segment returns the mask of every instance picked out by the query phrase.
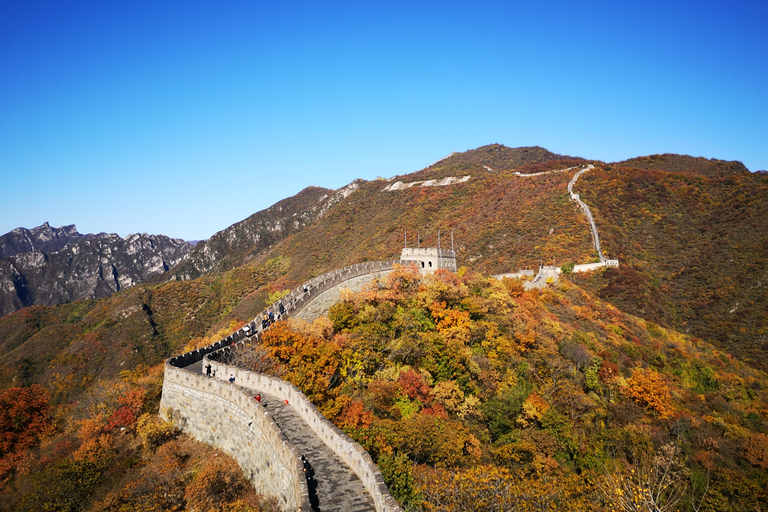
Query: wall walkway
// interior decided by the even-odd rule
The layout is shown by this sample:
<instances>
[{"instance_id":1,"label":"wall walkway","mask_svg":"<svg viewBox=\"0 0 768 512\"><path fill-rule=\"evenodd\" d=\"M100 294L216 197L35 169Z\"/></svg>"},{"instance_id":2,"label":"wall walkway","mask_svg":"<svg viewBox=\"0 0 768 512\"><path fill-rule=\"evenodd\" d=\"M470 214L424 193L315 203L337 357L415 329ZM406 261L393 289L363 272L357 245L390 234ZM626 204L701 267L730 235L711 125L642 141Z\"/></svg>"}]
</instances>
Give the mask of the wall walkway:
<instances>
[{"instance_id":1,"label":"wall walkway","mask_svg":"<svg viewBox=\"0 0 768 512\"><path fill-rule=\"evenodd\" d=\"M378 469L366 451L324 417L298 388L280 379L240 369L229 364L232 354L249 344L261 342L261 318L271 311L276 318L300 316L305 308L309 313L303 317L310 320L327 310L333 293L339 294L342 288L362 288L362 284L388 273L399 261L361 263L333 271L314 278L295 289L281 301L286 311L280 316L277 304L273 305L240 330L212 345L171 358L166 363L160 413L197 439L222 449L236 458L244 472L259 489L278 497L282 510L310 510L357 512L369 510L392 512L401 511L395 499L391 497ZM315 469L315 482L307 486L300 460L302 453ZM253 398L254 393L261 393L272 408L259 405ZM201 373L206 364L211 364L217 378L209 378ZM232 374L237 385L227 382ZM317 299L322 307L311 307Z\"/></svg>"},{"instance_id":2,"label":"wall walkway","mask_svg":"<svg viewBox=\"0 0 768 512\"><path fill-rule=\"evenodd\" d=\"M567 186L571 199L577 203L590 223L594 245L599 257L601 264L600 266L608 266L619 267L619 261L614 259L609 259L605 258L601 250L600 240L596 224L588 205L581 200L578 194L573 193L573 188L580 176L595 167L591 164L587 167L577 172ZM597 267L592 267L590 263L586 265L579 265L579 271L586 271ZM574 267L574 272L578 271Z\"/></svg>"}]
</instances>

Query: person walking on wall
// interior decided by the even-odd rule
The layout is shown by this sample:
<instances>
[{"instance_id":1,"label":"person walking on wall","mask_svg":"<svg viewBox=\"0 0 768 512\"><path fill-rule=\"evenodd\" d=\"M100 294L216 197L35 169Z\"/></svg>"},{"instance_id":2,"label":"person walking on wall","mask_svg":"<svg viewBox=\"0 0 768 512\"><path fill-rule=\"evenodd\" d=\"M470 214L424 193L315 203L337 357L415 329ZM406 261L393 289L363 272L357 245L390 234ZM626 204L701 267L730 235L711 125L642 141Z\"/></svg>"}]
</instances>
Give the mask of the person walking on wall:
<instances>
[{"instance_id":1,"label":"person walking on wall","mask_svg":"<svg viewBox=\"0 0 768 512\"><path fill-rule=\"evenodd\" d=\"M235 380L235 378L233 374L231 374L229 380L230 383L233 384L234 384Z\"/></svg>"},{"instance_id":2,"label":"person walking on wall","mask_svg":"<svg viewBox=\"0 0 768 512\"><path fill-rule=\"evenodd\" d=\"M212 368L210 363L205 366L206 372L206 376L210 378L211 376L211 374Z\"/></svg>"}]
</instances>

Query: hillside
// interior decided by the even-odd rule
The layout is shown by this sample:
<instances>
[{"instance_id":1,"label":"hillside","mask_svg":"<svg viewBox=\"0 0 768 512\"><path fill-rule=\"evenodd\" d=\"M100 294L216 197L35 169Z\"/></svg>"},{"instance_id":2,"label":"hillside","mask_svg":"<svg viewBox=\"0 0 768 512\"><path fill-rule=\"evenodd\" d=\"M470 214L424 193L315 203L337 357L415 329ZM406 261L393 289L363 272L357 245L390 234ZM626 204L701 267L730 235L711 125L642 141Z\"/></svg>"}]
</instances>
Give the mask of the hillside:
<instances>
[{"instance_id":1,"label":"hillside","mask_svg":"<svg viewBox=\"0 0 768 512\"><path fill-rule=\"evenodd\" d=\"M246 219L214 234L210 239L196 244L187 258L172 270L171 275L176 279L191 279L209 272L227 270L250 261L261 255L274 244L287 237L302 230L320 218L335 204L355 188L355 183L344 189L335 191L318 187L308 187L294 196L282 200L267 209L257 212Z\"/></svg>"},{"instance_id":2,"label":"hillside","mask_svg":"<svg viewBox=\"0 0 768 512\"><path fill-rule=\"evenodd\" d=\"M32 306L0 318L0 387L9 401L25 392L23 405L33 412L28 435L0 431L0 484L7 499L0 510L35 510L56 501L55 492L72 493L72 478L86 479L68 510L181 510L192 503L203 448L149 420L157 413L162 359L185 348L212 342L260 312L270 294L328 270L361 261L397 258L407 229L409 247L420 234L422 247L454 243L462 270L459 276L440 276L409 288L407 275L378 291L351 297L333 312L330 323L276 329L274 343L298 347L287 369L317 404L372 452L402 500L430 510L460 510L468 503L481 503L499 484L536 510L592 507L618 497L606 494L605 477L633 486L623 468L653 469L654 457L669 449L683 494L681 509L703 501L707 510L755 509L767 507L768 423L766 364L768 217L768 175L744 173L741 164L667 155L611 164L557 155L540 148L508 148L491 145L448 157L416 173L368 182L359 180L338 191L311 187L201 242L172 270L104 297L53 306ZM564 277L559 286L540 292L523 292L515 281L493 281L487 275L547 264L582 263L596 259L588 224L565 190L575 172L590 162L597 167L581 176L574 190L591 206L607 257L620 259L620 268ZM207 482L234 482L224 470ZM143 481L159 482L156 494L141 486ZM308 380L303 372L327 362ZM89 242L79 239L58 252Z\"/></svg>"},{"instance_id":3,"label":"hillside","mask_svg":"<svg viewBox=\"0 0 768 512\"><path fill-rule=\"evenodd\" d=\"M469 272L440 272L425 278L404 268L366 291L348 297L315 323L278 324L264 335L261 346L240 355L243 366L269 367L304 390L324 414L367 449L378 463L392 491L402 503L424 511L519 510L612 510L619 503L631 510L759 510L767 504L768 437L766 375L698 340L624 313L566 281L541 292L524 292L518 280L497 281ZM631 509L634 498L651 501Z\"/></svg>"},{"instance_id":4,"label":"hillside","mask_svg":"<svg viewBox=\"0 0 768 512\"><path fill-rule=\"evenodd\" d=\"M587 221L569 201L566 186L576 170L530 178L519 177L502 167L503 162L486 158L487 148L511 157L499 148L487 147L450 157L419 172L386 180L359 182L357 188L313 225L276 245L267 253L273 257L279 254L290 255L293 262L290 275L297 282L330 269L361 261L397 258L404 241L404 231L409 232L409 243L415 246L417 234L421 237L422 246L437 246L439 230L443 247L450 245L452 231L459 262L484 272L503 272L520 268L537 268L541 260L558 262L591 260L593 250ZM564 169L585 162L577 159L553 159L557 156L542 150L535 153L534 164L521 168L521 172L538 172L551 168ZM393 182L400 181L406 184L451 177L471 176L466 182L445 186L414 186L401 190L386 190ZM500 167L491 172L482 167L482 160ZM541 164L542 153L552 159Z\"/></svg>"},{"instance_id":5,"label":"hillside","mask_svg":"<svg viewBox=\"0 0 768 512\"><path fill-rule=\"evenodd\" d=\"M708 159L701 157L693 157L685 155L669 154L643 156L615 163L615 166L629 169L633 168L649 170L656 170L700 176L724 176L745 174L750 171L740 162L734 161L726 161L715 159Z\"/></svg>"},{"instance_id":6,"label":"hillside","mask_svg":"<svg viewBox=\"0 0 768 512\"><path fill-rule=\"evenodd\" d=\"M581 197L591 205L598 221L602 240L612 257L618 257L623 265L618 269L609 270L595 278L577 277L579 284L626 311L668 327L699 336L765 369L768 344L768 268L768 223L768 177L761 174L742 173L719 176L698 175L693 172L671 172L624 167L617 164L585 175L579 187Z\"/></svg>"}]
</instances>

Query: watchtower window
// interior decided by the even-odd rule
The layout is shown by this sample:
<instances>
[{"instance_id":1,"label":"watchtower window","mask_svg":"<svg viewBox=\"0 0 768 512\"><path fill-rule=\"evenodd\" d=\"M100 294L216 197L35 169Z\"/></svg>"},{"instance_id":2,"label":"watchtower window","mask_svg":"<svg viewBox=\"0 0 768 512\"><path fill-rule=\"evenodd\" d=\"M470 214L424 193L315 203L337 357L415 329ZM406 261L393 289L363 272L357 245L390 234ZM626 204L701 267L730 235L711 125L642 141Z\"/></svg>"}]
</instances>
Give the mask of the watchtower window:
<instances>
[{"instance_id":1,"label":"watchtower window","mask_svg":"<svg viewBox=\"0 0 768 512\"><path fill-rule=\"evenodd\" d=\"M432 267L432 263L433 262L429 261L429 267Z\"/></svg>"},{"instance_id":2,"label":"watchtower window","mask_svg":"<svg viewBox=\"0 0 768 512\"><path fill-rule=\"evenodd\" d=\"M423 269L425 266L424 262L422 260L421 265Z\"/></svg>"}]
</instances>

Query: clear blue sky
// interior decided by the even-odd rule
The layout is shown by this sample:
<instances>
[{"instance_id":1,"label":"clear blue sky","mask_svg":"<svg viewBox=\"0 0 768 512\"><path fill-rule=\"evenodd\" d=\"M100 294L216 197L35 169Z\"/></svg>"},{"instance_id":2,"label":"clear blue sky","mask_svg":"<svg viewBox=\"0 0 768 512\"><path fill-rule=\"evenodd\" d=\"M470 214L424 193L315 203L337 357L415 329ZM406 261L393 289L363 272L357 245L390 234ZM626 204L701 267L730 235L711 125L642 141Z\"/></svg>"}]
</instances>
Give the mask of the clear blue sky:
<instances>
[{"instance_id":1,"label":"clear blue sky","mask_svg":"<svg viewBox=\"0 0 768 512\"><path fill-rule=\"evenodd\" d=\"M554 152L609 161L666 152L742 161L751 171L768 168L768 2L630 2L626 1L584 2L243 1L231 2L71 2L32 0L0 3L0 234L21 226L76 224L80 232L155 233L200 240L310 185L338 188L357 178L371 179L416 171L453 152L497 142L509 146L540 145Z\"/></svg>"}]
</instances>

